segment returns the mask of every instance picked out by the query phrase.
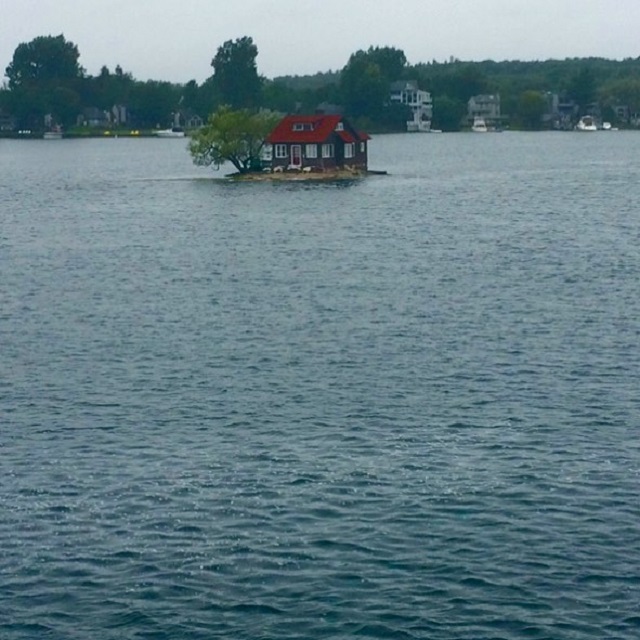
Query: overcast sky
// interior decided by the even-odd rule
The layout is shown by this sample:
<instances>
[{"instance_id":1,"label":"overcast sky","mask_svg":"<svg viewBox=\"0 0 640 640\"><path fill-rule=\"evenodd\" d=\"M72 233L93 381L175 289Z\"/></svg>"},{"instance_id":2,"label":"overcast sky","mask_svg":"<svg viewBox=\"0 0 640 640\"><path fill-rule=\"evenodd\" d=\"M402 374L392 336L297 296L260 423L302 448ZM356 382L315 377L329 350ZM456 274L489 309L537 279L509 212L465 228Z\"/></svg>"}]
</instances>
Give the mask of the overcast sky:
<instances>
[{"instance_id":1,"label":"overcast sky","mask_svg":"<svg viewBox=\"0 0 640 640\"><path fill-rule=\"evenodd\" d=\"M250 35L258 47L258 72L270 78L281 75L302 75L343 68L351 53L372 46L394 46L404 51L410 63L448 60L451 55L462 60L540 60L555 58L599 56L615 59L640 56L640 0L214 0L107 0L100 2L81 0L0 0L0 74L11 61L15 47L40 35L63 35L78 46L81 65L93 76L106 64L112 71L118 63L137 80L155 79L175 82L202 81L212 73L210 63L218 47L227 40Z\"/></svg>"}]
</instances>

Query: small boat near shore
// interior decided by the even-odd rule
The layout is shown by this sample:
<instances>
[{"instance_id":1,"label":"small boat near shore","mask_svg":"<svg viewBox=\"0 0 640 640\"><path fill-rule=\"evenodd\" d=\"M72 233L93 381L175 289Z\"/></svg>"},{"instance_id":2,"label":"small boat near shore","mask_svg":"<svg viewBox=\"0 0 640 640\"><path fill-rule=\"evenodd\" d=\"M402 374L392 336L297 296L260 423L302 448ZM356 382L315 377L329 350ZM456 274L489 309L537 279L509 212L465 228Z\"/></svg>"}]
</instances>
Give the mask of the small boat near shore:
<instances>
[{"instance_id":1,"label":"small boat near shore","mask_svg":"<svg viewBox=\"0 0 640 640\"><path fill-rule=\"evenodd\" d=\"M184 138L186 134L183 128L179 127L173 127L168 129L162 130L158 130L154 132L157 137L164 138Z\"/></svg>"},{"instance_id":2,"label":"small boat near shore","mask_svg":"<svg viewBox=\"0 0 640 640\"><path fill-rule=\"evenodd\" d=\"M589 132L598 130L598 129L594 116L586 115L582 116L574 128L578 131L585 131Z\"/></svg>"},{"instance_id":3,"label":"small boat near shore","mask_svg":"<svg viewBox=\"0 0 640 640\"><path fill-rule=\"evenodd\" d=\"M484 133L488 132L488 128L486 122L483 118L479 117L475 117L471 129L472 132L480 133Z\"/></svg>"},{"instance_id":4,"label":"small boat near shore","mask_svg":"<svg viewBox=\"0 0 640 640\"><path fill-rule=\"evenodd\" d=\"M61 126L54 126L43 133L43 139L48 140L58 140L63 138L63 132Z\"/></svg>"}]
</instances>

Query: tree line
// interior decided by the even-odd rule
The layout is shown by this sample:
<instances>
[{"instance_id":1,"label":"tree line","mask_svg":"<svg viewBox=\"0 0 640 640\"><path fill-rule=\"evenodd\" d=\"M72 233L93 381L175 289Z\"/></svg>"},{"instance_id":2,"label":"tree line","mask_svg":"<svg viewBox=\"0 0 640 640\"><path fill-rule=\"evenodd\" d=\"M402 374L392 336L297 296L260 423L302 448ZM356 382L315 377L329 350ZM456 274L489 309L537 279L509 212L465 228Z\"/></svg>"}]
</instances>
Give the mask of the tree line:
<instances>
[{"instance_id":1,"label":"tree line","mask_svg":"<svg viewBox=\"0 0 640 640\"><path fill-rule=\"evenodd\" d=\"M575 103L577 112L589 110L596 102L605 119L616 122L618 106L624 106L629 114L640 113L640 58L619 61L595 58L538 61L466 62L454 59L444 62L409 64L403 51L394 47L373 47L353 53L342 69L303 76L286 76L269 79L259 74L257 65L258 49L250 36L227 41L218 47L211 61L212 75L201 83L191 80L183 84L152 80L138 81L118 66L112 71L104 65L96 76L89 75L79 64L80 54L75 44L58 35L38 37L17 47L5 73L8 80L0 90L0 113L13 116L16 128L41 130L47 117L67 129L77 125L80 114L89 109L110 113L118 104L126 108L128 127L149 128L169 126L178 114L206 121L208 115L225 104L233 109L268 110L285 113L314 112L321 106L326 109L339 109L363 128L373 131L403 131L407 117L407 108L389 101L389 84L399 80L414 80L420 88L431 92L434 104L433 127L449 131L459 129L464 121L469 97L479 94L500 94L502 109L512 127L528 129L542 128L550 94L555 93L563 100Z\"/></svg>"}]
</instances>

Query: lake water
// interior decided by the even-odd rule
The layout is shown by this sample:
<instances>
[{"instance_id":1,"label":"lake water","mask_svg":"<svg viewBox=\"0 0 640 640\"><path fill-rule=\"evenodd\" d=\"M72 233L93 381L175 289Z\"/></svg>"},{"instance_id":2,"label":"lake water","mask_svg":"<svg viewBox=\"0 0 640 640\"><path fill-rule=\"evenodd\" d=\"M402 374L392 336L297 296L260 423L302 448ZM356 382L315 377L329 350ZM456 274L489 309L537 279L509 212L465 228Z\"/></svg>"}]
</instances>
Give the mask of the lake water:
<instances>
[{"instance_id":1,"label":"lake water","mask_svg":"<svg viewBox=\"0 0 640 640\"><path fill-rule=\"evenodd\" d=\"M370 166L390 174L341 184L229 184L192 165L183 140L0 141L0 639L10 640L399 638L404 639L637 639L640 635L640 133L378 135L371 141Z\"/></svg>"}]
</instances>

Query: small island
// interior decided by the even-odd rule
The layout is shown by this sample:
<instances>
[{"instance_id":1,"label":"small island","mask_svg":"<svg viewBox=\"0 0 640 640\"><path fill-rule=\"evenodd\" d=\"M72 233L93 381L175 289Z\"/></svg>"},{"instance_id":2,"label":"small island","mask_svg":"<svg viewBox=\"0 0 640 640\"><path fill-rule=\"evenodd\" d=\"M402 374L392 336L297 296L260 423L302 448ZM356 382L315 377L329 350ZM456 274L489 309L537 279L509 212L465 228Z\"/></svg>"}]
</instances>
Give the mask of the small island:
<instances>
[{"instance_id":1,"label":"small island","mask_svg":"<svg viewBox=\"0 0 640 640\"><path fill-rule=\"evenodd\" d=\"M229 177L233 179L260 181L275 180L333 180L352 179L368 175L368 143L371 137L366 133L358 130L342 115L320 113L311 115L294 114L280 118L274 114L262 112L254 113L247 110L233 110L226 106L220 108L210 116L208 123L195 133L188 146L194 162L199 165L219 167L223 162L230 162L237 171Z\"/></svg>"},{"instance_id":2,"label":"small island","mask_svg":"<svg viewBox=\"0 0 640 640\"><path fill-rule=\"evenodd\" d=\"M387 175L386 171L366 171L348 168L338 168L319 171L303 171L291 170L280 172L273 172L266 170L261 172L235 173L228 175L227 178L231 180L253 182L319 182L346 181L358 179L371 175Z\"/></svg>"}]
</instances>

